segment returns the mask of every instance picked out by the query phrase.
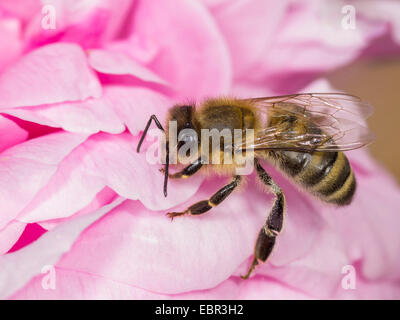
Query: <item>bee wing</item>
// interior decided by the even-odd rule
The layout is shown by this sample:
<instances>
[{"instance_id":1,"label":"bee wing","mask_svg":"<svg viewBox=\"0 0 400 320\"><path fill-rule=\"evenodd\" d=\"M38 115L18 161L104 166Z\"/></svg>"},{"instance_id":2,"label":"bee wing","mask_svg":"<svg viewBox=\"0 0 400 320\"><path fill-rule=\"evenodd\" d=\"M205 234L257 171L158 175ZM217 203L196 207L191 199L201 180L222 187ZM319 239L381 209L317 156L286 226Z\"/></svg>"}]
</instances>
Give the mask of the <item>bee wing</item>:
<instances>
[{"instance_id":1,"label":"bee wing","mask_svg":"<svg viewBox=\"0 0 400 320\"><path fill-rule=\"evenodd\" d=\"M297 111L289 105L294 105L298 107L297 113L303 113L305 112L318 115L318 114L335 116L333 117L348 119L357 122L365 123L363 121L373 113L373 107L369 103L362 101L359 97L342 93L301 93L297 94L271 97L265 97L249 99L243 99L255 105L261 111L267 111L273 108L285 109L285 105L290 111L295 112Z\"/></svg>"},{"instance_id":2,"label":"bee wing","mask_svg":"<svg viewBox=\"0 0 400 320\"><path fill-rule=\"evenodd\" d=\"M244 99L253 105L261 112L265 113L269 122L268 126L258 132L254 140L240 143L234 146L236 150L250 149L259 150L288 150L305 152L320 151L344 151L359 148L368 144L374 139L373 133L363 124L365 119L372 114L372 106L362 101L357 97L350 95L338 93L305 93L284 96L248 99ZM289 118L298 122L296 126L288 126Z\"/></svg>"}]
</instances>

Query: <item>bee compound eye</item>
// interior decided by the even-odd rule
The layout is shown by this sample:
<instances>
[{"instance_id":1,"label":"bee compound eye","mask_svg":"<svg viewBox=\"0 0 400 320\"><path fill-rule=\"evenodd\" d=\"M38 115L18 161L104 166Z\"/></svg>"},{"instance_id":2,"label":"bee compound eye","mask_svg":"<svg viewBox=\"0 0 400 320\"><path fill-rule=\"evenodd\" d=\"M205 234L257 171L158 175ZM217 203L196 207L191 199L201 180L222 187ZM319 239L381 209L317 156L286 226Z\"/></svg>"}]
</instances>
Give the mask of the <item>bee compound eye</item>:
<instances>
[{"instance_id":1,"label":"bee compound eye","mask_svg":"<svg viewBox=\"0 0 400 320\"><path fill-rule=\"evenodd\" d=\"M196 140L194 136L190 135L187 135L185 136L183 141L189 143L194 142Z\"/></svg>"},{"instance_id":2,"label":"bee compound eye","mask_svg":"<svg viewBox=\"0 0 400 320\"><path fill-rule=\"evenodd\" d=\"M194 143L198 141L198 138L196 132L192 130L187 131L189 132L181 132L179 135L179 141L185 143Z\"/></svg>"}]
</instances>

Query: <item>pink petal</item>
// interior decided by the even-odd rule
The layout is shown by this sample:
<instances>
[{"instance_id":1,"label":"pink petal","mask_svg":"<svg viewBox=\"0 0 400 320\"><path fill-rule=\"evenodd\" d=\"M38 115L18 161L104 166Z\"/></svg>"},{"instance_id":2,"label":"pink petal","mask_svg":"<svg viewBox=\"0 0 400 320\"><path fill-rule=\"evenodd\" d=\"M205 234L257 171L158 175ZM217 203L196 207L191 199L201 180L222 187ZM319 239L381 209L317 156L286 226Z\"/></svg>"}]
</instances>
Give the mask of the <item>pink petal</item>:
<instances>
[{"instance_id":1,"label":"pink petal","mask_svg":"<svg viewBox=\"0 0 400 320\"><path fill-rule=\"evenodd\" d=\"M359 13L363 16L376 21L384 21L389 23L393 39L399 46L400 42L400 25L399 20L400 4L396 1L390 0L386 0L377 2L370 0L368 1L364 1L357 3L357 9Z\"/></svg>"},{"instance_id":2,"label":"pink petal","mask_svg":"<svg viewBox=\"0 0 400 320\"><path fill-rule=\"evenodd\" d=\"M123 53L119 53L103 50L97 49L99 50L90 50L88 54L89 63L93 69L99 72L108 74L121 75L130 75L144 81L157 83L163 85L167 85L167 83L157 75L147 68L143 66Z\"/></svg>"},{"instance_id":3,"label":"pink petal","mask_svg":"<svg viewBox=\"0 0 400 320\"><path fill-rule=\"evenodd\" d=\"M246 202L243 194L235 193L228 200L208 214L196 217L192 216L177 218L171 223L164 212L149 212L137 202L128 201L87 230L73 248L59 263L59 268L70 268L98 275L160 293L176 293L210 288L227 279L252 252L256 236L264 221L268 207L268 198L263 192L255 190L253 183L246 193ZM179 206L168 211L179 211L200 200L207 199L217 188L215 179L204 184L194 198ZM83 257L81 252L91 252ZM112 251L112 264L109 259ZM115 265L124 266L116 269ZM100 265L98 261L105 261Z\"/></svg>"},{"instance_id":4,"label":"pink petal","mask_svg":"<svg viewBox=\"0 0 400 320\"><path fill-rule=\"evenodd\" d=\"M287 299L292 300L317 298L307 293L273 279L260 276L244 281L231 277L216 287L210 289L172 295L160 294L107 278L84 272L55 267L56 275L56 290L43 289L42 282L45 274L36 276L25 286L15 294L11 296L11 299L105 299L175 299L194 299L198 300L217 299L239 299L264 300ZM346 290L338 287L337 293L330 298L341 299L383 299L387 300L398 299L400 295L400 287L394 284L381 282L369 283L362 280L357 280L355 290Z\"/></svg>"},{"instance_id":5,"label":"pink petal","mask_svg":"<svg viewBox=\"0 0 400 320\"><path fill-rule=\"evenodd\" d=\"M21 27L20 23L17 19L11 18L4 18L0 16L0 70L1 70L10 63L18 57L22 50L21 31Z\"/></svg>"},{"instance_id":6,"label":"pink petal","mask_svg":"<svg viewBox=\"0 0 400 320\"><path fill-rule=\"evenodd\" d=\"M0 255L1 255L7 252L17 241L20 236L23 232L26 224L17 221L13 221L9 223L6 226L0 230Z\"/></svg>"},{"instance_id":7,"label":"pink petal","mask_svg":"<svg viewBox=\"0 0 400 320\"><path fill-rule=\"evenodd\" d=\"M165 199L162 190L164 176L159 172L160 165L150 165L146 159L146 151L140 154L136 152L137 139L127 134L116 135L98 134L91 137L67 156L58 166L57 171L18 217L19 221L34 222L68 217L90 204L98 192L107 186L123 197L140 200L145 206L153 210L157 210L169 208L190 198L197 190L202 180L201 176L182 183L174 181L169 182L169 196ZM140 183L147 180L146 184Z\"/></svg>"},{"instance_id":8,"label":"pink petal","mask_svg":"<svg viewBox=\"0 0 400 320\"><path fill-rule=\"evenodd\" d=\"M41 10L41 4L40 0L2 0L0 4L0 8L4 10L4 11L21 19L26 20L31 19L33 15Z\"/></svg>"},{"instance_id":9,"label":"pink petal","mask_svg":"<svg viewBox=\"0 0 400 320\"><path fill-rule=\"evenodd\" d=\"M6 115L6 117L16 123L17 125L28 133L28 140L43 136L49 134L62 131L60 129L43 125L35 123L35 122L26 121L11 115Z\"/></svg>"},{"instance_id":10,"label":"pink petal","mask_svg":"<svg viewBox=\"0 0 400 320\"><path fill-rule=\"evenodd\" d=\"M279 279L272 279L265 277L258 276L242 282L240 287L239 294L235 299L252 300L279 300L283 299L288 300L300 300L314 298L306 292L299 290L279 281Z\"/></svg>"},{"instance_id":11,"label":"pink petal","mask_svg":"<svg viewBox=\"0 0 400 320\"><path fill-rule=\"evenodd\" d=\"M91 175L91 173L87 171L83 161L89 161L85 146L81 145L64 158L62 162L58 165L57 169L47 182L36 194L32 201L22 210L18 216L18 221L33 222L67 217L77 212L90 203L96 195L99 192L105 187L104 182L96 176Z\"/></svg>"},{"instance_id":12,"label":"pink petal","mask_svg":"<svg viewBox=\"0 0 400 320\"><path fill-rule=\"evenodd\" d=\"M125 127L113 110L113 107L105 99L101 98L96 99L90 98L83 101L58 103L58 104L36 106L34 107L13 108L1 110L4 112L24 120L52 127L60 127L67 131L88 134L92 134L101 131L112 133L120 133L124 131Z\"/></svg>"},{"instance_id":13,"label":"pink petal","mask_svg":"<svg viewBox=\"0 0 400 320\"><path fill-rule=\"evenodd\" d=\"M164 124L164 122L167 110L173 105L172 101L163 95L152 90L145 88L116 85L104 86L104 93L102 97L98 99L88 99L84 101L74 102L70 102L32 107L16 108L4 109L3 112L28 121L54 127L60 127L67 131L91 134L100 131L112 133L119 133L124 131L124 123L133 135L137 135L145 126L148 120L152 114L156 114L159 120Z\"/></svg>"},{"instance_id":14,"label":"pink petal","mask_svg":"<svg viewBox=\"0 0 400 320\"><path fill-rule=\"evenodd\" d=\"M207 6L211 8L214 7L221 5L225 5L227 3L231 1L229 0L202 0L203 3Z\"/></svg>"},{"instance_id":15,"label":"pink petal","mask_svg":"<svg viewBox=\"0 0 400 320\"><path fill-rule=\"evenodd\" d=\"M315 5L311 4L302 6L298 5L284 20L285 23L275 42L266 55L264 61L264 65L268 70L269 73L295 71L325 71L344 64L354 59L368 43L370 41L384 32L384 25L380 23L372 23L358 19L356 32L350 32L342 27L341 23L337 23L344 17L341 11L341 3L333 3L328 8L321 5ZM320 23L321 19L327 19L325 24Z\"/></svg>"},{"instance_id":16,"label":"pink petal","mask_svg":"<svg viewBox=\"0 0 400 320\"><path fill-rule=\"evenodd\" d=\"M56 172L58 165L67 154L74 148L86 139L86 136L82 135L66 133L55 133L53 134L30 140L8 149L1 154L0 169L0 213L0 228L4 227L11 220L30 202L38 191L48 182L52 175Z\"/></svg>"},{"instance_id":17,"label":"pink petal","mask_svg":"<svg viewBox=\"0 0 400 320\"><path fill-rule=\"evenodd\" d=\"M258 274L262 274L296 290L304 293L316 298L329 298L333 296L343 277L342 270L343 267L352 263L346 254L345 245L334 231L326 228L315 238L310 249L307 254L294 261L284 265L276 267L266 264L259 267ZM305 234L298 232L297 236L301 241Z\"/></svg>"},{"instance_id":18,"label":"pink petal","mask_svg":"<svg viewBox=\"0 0 400 320\"><path fill-rule=\"evenodd\" d=\"M134 135L138 135L140 131L144 129L148 120L152 114L155 114L160 121L164 124L167 111L173 105L172 101L163 95L146 88L111 85L104 88L104 97L114 109L116 113L129 130Z\"/></svg>"},{"instance_id":19,"label":"pink petal","mask_svg":"<svg viewBox=\"0 0 400 320\"><path fill-rule=\"evenodd\" d=\"M342 287L338 288L337 293L335 299L354 299L361 300L359 299L368 300L399 300L400 296L400 286L394 282L376 281L372 282L368 281L358 278L355 283L355 289L343 289Z\"/></svg>"},{"instance_id":20,"label":"pink petal","mask_svg":"<svg viewBox=\"0 0 400 320\"><path fill-rule=\"evenodd\" d=\"M39 225L35 223L30 223L32 224L26 224L25 228L22 233L18 240L12 247L8 252L9 253L19 250L24 247L35 241L47 231Z\"/></svg>"},{"instance_id":21,"label":"pink petal","mask_svg":"<svg viewBox=\"0 0 400 320\"><path fill-rule=\"evenodd\" d=\"M28 137L28 133L17 125L16 123L0 115L0 153L6 149L24 141Z\"/></svg>"},{"instance_id":22,"label":"pink petal","mask_svg":"<svg viewBox=\"0 0 400 320\"><path fill-rule=\"evenodd\" d=\"M23 288L11 297L11 299L108 299L164 299L227 299L232 299L236 297L238 293L238 285L232 280L227 280L217 287L212 289L174 295L161 294L150 291L124 283L118 282L111 279L84 272L56 267L55 269L57 277L56 286L56 290L44 290L42 284L43 275L39 275L34 278Z\"/></svg>"},{"instance_id":23,"label":"pink petal","mask_svg":"<svg viewBox=\"0 0 400 320\"><path fill-rule=\"evenodd\" d=\"M30 106L68 101L82 100L91 97L99 97L101 94L101 86L94 74L89 68L87 64L85 55L81 48L73 44L61 43L54 44L42 47L28 54L4 71L0 76L0 107L4 108L24 106Z\"/></svg>"},{"instance_id":24,"label":"pink petal","mask_svg":"<svg viewBox=\"0 0 400 320\"><path fill-rule=\"evenodd\" d=\"M226 93L230 85L231 74L229 54L222 37L212 18L202 4L196 1L165 0L161 2L141 1L137 3L132 28L134 35L139 35L158 45L158 57L151 63L150 67L165 80L172 84L180 98L196 98L211 95Z\"/></svg>"},{"instance_id":25,"label":"pink petal","mask_svg":"<svg viewBox=\"0 0 400 320\"><path fill-rule=\"evenodd\" d=\"M11 297L11 299L111 299L136 299L140 300L147 299L164 299L162 300L177 299L181 300L190 299L200 300L217 299L264 299L268 300L279 299L310 299L311 297L307 294L270 279L259 277L245 281L239 280L233 277L228 279L217 286L209 289L171 295L163 294L150 291L124 283L118 282L108 278L89 273L55 267L57 279L56 284L56 290L44 290L42 284L42 280L45 275L39 275L34 278L23 288Z\"/></svg>"},{"instance_id":26,"label":"pink petal","mask_svg":"<svg viewBox=\"0 0 400 320\"><path fill-rule=\"evenodd\" d=\"M288 1L245 0L237 2L221 1L210 1L210 10L226 40L230 50L235 79L243 76L247 76L248 69L264 59L266 51L270 49L271 43L277 35L278 27L282 20L286 9L288 5Z\"/></svg>"},{"instance_id":27,"label":"pink petal","mask_svg":"<svg viewBox=\"0 0 400 320\"><path fill-rule=\"evenodd\" d=\"M59 218L43 221L45 222L40 222L40 226L48 230L52 230L58 225L64 222L82 215L84 215L99 209L104 206L107 205L116 199L118 195L111 189L105 186L100 192L99 191L89 204L73 214L74 215L64 218Z\"/></svg>"},{"instance_id":28,"label":"pink petal","mask_svg":"<svg viewBox=\"0 0 400 320\"><path fill-rule=\"evenodd\" d=\"M127 56L143 65L150 63L154 59L157 57L158 51L157 39L151 40L143 35L135 33L128 38L124 38L119 40L107 43L103 47L109 51L117 53L122 53Z\"/></svg>"},{"instance_id":29,"label":"pink petal","mask_svg":"<svg viewBox=\"0 0 400 320\"><path fill-rule=\"evenodd\" d=\"M387 30L385 21L373 21L357 16L357 26L355 30L347 30L343 28L341 22L344 16L340 2L332 1L326 4L316 1L295 2L290 6L282 20L279 28L279 32L270 45L265 48L263 57L247 72L251 77L244 76L240 81L252 83L259 82L261 87L267 81L270 88L279 93L285 93L302 90L304 86L314 78L316 74L334 69L352 61L362 53L374 39L384 35Z\"/></svg>"},{"instance_id":30,"label":"pink petal","mask_svg":"<svg viewBox=\"0 0 400 320\"><path fill-rule=\"evenodd\" d=\"M391 177L375 164L373 174L369 174L364 168L361 172L359 164L368 164L369 158L365 152L357 152L350 158L358 181L358 189L352 205L344 208L340 212L336 213L328 209L325 217L330 224L335 226L336 230L347 244L346 250L350 258L354 261L361 261L361 272L366 279L400 279L400 260L398 256L400 249L400 237L397 227L400 219L398 213L400 209L400 190Z\"/></svg>"},{"instance_id":31,"label":"pink petal","mask_svg":"<svg viewBox=\"0 0 400 320\"><path fill-rule=\"evenodd\" d=\"M33 13L26 30L26 36L29 41L30 47L38 46L56 41L74 42L85 48L98 47L104 43L120 35L122 27L124 27L125 19L129 18L132 2L131 0L116 0L111 2L106 0L87 1L83 0L79 0L71 2L66 2L54 0L47 0L45 5L50 5L54 7L56 12L56 29L44 29L42 26L42 21L45 16L41 11L41 7Z\"/></svg>"},{"instance_id":32,"label":"pink petal","mask_svg":"<svg viewBox=\"0 0 400 320\"><path fill-rule=\"evenodd\" d=\"M121 203L122 199L116 199L114 202L92 213L67 222L59 226L53 230L46 233L30 245L15 252L0 256L0 268L2 271L0 274L0 282L3 284L0 287L0 298L3 299L14 293L22 287L36 275L39 274L44 266L54 265L59 260L61 255L70 249L72 244L82 231L113 208Z\"/></svg>"}]
</instances>

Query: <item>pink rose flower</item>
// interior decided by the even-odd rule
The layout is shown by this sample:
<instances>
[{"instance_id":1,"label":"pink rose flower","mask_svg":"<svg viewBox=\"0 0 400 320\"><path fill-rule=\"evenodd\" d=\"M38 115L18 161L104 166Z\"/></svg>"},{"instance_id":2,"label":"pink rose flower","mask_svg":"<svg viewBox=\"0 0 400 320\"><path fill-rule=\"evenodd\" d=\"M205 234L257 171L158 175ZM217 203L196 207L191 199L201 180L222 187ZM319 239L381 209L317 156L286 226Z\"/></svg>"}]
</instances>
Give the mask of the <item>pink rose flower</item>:
<instances>
[{"instance_id":1,"label":"pink rose flower","mask_svg":"<svg viewBox=\"0 0 400 320\"><path fill-rule=\"evenodd\" d=\"M368 298L391 299L400 297L400 235L398 231L400 202L400 192L395 182L368 154L366 149L347 152L358 182L358 190L351 205L343 208L331 207L300 191L271 166L265 166L286 194L287 208L285 225L271 258L247 281L240 280L249 265L256 236L266 217L273 198L255 186L253 178L242 191L233 194L221 205L204 215L175 218L172 224L164 213L181 210L199 200L206 199L224 183L224 178L195 176L183 181L170 181L168 198L162 194L163 177L158 170L160 166L148 163L145 153L136 154L136 147L146 122L153 113L164 121L167 109L177 102L225 94L247 97L310 91L335 91L321 76L364 55L375 56L399 53L399 3L380 0L379 10L371 10L372 1L353 2L357 13L357 29L348 31L339 22L343 17L341 1L330 1L329 8L317 1L212 0L194 1L163 0L76 1L69 7L58 1L45 1L56 12L55 29L44 29L41 1L12 1L0 2L0 270L0 298L20 299L347 299ZM354 274L355 288L346 290L346 278ZM385 50L376 50L374 43L378 40L386 44Z\"/></svg>"}]
</instances>

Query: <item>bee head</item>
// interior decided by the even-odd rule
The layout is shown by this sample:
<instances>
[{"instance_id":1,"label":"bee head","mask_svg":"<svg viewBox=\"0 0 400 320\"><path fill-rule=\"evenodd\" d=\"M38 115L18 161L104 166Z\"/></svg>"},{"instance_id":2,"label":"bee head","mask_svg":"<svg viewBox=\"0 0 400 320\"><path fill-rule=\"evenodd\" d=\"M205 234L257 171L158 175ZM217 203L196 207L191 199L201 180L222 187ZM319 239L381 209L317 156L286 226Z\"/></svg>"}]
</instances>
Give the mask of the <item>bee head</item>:
<instances>
[{"instance_id":1,"label":"bee head","mask_svg":"<svg viewBox=\"0 0 400 320\"><path fill-rule=\"evenodd\" d=\"M177 146L179 150L184 144L188 145L198 143L198 137L196 127L194 123L194 119L195 107L188 105L179 105L181 106L176 106L170 109L169 114L169 121L176 121L178 144Z\"/></svg>"}]
</instances>

